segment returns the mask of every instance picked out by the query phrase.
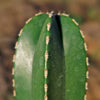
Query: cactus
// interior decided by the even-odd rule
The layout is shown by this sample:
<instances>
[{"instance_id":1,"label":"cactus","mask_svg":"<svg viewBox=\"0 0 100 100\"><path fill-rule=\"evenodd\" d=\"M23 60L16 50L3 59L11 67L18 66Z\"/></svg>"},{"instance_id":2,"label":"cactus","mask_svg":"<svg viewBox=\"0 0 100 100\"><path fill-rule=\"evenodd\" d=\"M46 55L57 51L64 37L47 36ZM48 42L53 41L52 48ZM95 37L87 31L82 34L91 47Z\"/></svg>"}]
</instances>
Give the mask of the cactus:
<instances>
[{"instance_id":1,"label":"cactus","mask_svg":"<svg viewBox=\"0 0 100 100\"><path fill-rule=\"evenodd\" d=\"M84 36L81 30L79 29L78 24L75 20L70 18L67 14L62 13L62 14L58 13L58 15L52 14L54 13L50 13L42 14L44 13L41 13L37 14L32 18L27 21L26 24L22 30L20 31L18 41L15 47L16 49L13 61L14 62L14 66L12 70L12 73L14 77L13 81L13 85L14 89L13 93L15 97L15 100L82 100L86 99L86 91L88 88L87 78L89 77L88 74L87 68L88 62L88 60L86 52L87 49L86 44L84 41Z\"/></svg>"}]
</instances>

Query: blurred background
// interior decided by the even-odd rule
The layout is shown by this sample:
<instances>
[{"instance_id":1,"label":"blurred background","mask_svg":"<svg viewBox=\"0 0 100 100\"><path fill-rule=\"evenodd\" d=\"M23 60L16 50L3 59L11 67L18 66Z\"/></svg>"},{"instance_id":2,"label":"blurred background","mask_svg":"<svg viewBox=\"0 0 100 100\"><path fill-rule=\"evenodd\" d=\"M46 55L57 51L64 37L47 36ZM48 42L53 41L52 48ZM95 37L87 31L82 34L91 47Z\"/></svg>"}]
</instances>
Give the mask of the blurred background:
<instances>
[{"instance_id":1,"label":"blurred background","mask_svg":"<svg viewBox=\"0 0 100 100\"><path fill-rule=\"evenodd\" d=\"M88 46L88 52L87 52L89 59L90 65L88 68L90 74L90 78L88 81L89 85L89 89L87 92L87 100L100 100L100 0L49 0L51 1L47 0L0 0L0 100L14 100L13 96L12 95L13 91L12 84L12 73L11 75L13 65L12 61L14 52L15 51L14 47L16 42L18 38L18 34L20 30L24 25L26 20L31 17L32 17L37 13L40 11L41 11L45 12L54 10L55 13L59 12L65 12L70 14L70 17L74 18L80 25L80 29L84 31L85 36L85 40Z\"/></svg>"}]
</instances>

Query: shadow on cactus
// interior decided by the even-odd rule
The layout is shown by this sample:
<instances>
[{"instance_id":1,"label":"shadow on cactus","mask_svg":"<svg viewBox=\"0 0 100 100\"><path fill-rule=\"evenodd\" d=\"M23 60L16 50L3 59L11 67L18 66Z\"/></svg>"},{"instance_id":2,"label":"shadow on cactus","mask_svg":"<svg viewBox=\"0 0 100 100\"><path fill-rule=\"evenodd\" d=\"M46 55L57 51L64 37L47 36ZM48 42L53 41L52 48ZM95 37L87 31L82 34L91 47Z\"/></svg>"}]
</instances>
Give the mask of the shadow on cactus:
<instances>
[{"instance_id":1,"label":"shadow on cactus","mask_svg":"<svg viewBox=\"0 0 100 100\"><path fill-rule=\"evenodd\" d=\"M14 62L14 68L12 69L12 73L14 76L13 83L15 100L82 100L86 99L86 90L88 86L87 82L88 74L87 70L88 60L86 53L86 45L84 42L84 37L77 24L74 19L69 18L67 14L61 14L55 15L52 13L47 13L45 14L39 13L32 18L27 21L25 26L24 27L20 32L18 41L15 46L16 50L15 55L13 60Z\"/></svg>"}]
</instances>

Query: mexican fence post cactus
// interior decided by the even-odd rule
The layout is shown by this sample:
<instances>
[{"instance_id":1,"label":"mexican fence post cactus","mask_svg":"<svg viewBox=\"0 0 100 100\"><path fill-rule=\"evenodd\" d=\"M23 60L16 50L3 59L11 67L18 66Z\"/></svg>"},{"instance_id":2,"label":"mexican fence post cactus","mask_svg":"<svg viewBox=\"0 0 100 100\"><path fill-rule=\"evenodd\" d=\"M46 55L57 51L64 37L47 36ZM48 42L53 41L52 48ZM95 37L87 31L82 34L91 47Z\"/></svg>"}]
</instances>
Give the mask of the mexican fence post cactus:
<instances>
[{"instance_id":1,"label":"mexican fence post cactus","mask_svg":"<svg viewBox=\"0 0 100 100\"><path fill-rule=\"evenodd\" d=\"M73 19L71 19L68 15L63 13L61 14L56 15L52 13L48 13L44 14L42 13L38 13L40 14L37 14L32 18L27 21L26 24L19 34L18 42L17 42L15 47L16 49L13 61L14 62L14 66L12 70L12 73L14 77L13 81L13 85L14 89L13 93L15 97L15 100L83 100L87 98L86 93L86 91L88 88L87 78L89 77L88 74L87 68L88 64L88 59L86 53L87 48L85 43L84 40L84 36L82 32L79 28L77 22Z\"/></svg>"}]
</instances>

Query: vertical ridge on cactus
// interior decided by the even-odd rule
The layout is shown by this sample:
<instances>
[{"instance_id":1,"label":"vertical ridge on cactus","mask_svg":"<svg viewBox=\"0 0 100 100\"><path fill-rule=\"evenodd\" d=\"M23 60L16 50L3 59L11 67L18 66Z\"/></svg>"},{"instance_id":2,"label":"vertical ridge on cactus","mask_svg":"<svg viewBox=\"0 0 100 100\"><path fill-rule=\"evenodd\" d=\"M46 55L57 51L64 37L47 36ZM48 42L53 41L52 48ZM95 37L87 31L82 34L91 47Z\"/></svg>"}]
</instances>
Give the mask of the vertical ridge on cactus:
<instances>
[{"instance_id":1,"label":"vertical ridge on cactus","mask_svg":"<svg viewBox=\"0 0 100 100\"><path fill-rule=\"evenodd\" d=\"M44 88L45 88L44 85L47 84L48 78L46 78L44 77L44 73L45 69L48 70L48 55L49 57L48 53L48 49L49 45L50 44L46 45L46 37L49 36L50 33L49 32L50 27L51 19L49 16L48 19L47 19L44 27L42 32L41 32L39 40L35 49L35 51L33 63L32 78L32 96L34 100L39 100L39 99L43 100L47 100L43 98L47 98L47 94Z\"/></svg>"},{"instance_id":2,"label":"vertical ridge on cactus","mask_svg":"<svg viewBox=\"0 0 100 100\"><path fill-rule=\"evenodd\" d=\"M36 50L35 50L37 46L38 41L40 38L40 36L43 30L43 26L45 27L46 23L47 25L48 15L46 14L40 14L42 15L35 16L31 21L27 23L23 29L22 33L18 40L18 43L15 56L14 69L14 75L15 83L15 87L16 97L15 95L16 100L29 100L27 99L31 100L32 96L31 97L32 93L31 91L32 89L32 69L34 54Z\"/></svg>"},{"instance_id":3,"label":"vertical ridge on cactus","mask_svg":"<svg viewBox=\"0 0 100 100\"><path fill-rule=\"evenodd\" d=\"M26 24L22 30L21 30L18 41L16 44L16 52L14 58L14 67L12 70L12 74L14 74L13 86L15 90L14 91L14 95L16 100L68 100L84 100L85 97L86 99L86 90L88 89L88 85L87 81L88 75L87 68L88 64L86 52L87 48L85 43L84 42L83 34L81 30L80 30L76 21L68 17L68 15L64 14L65 13L61 14L55 15L51 13L49 14L44 14L40 13L35 16L27 21Z\"/></svg>"},{"instance_id":4,"label":"vertical ridge on cactus","mask_svg":"<svg viewBox=\"0 0 100 100\"><path fill-rule=\"evenodd\" d=\"M66 99L64 100L83 100L85 94L85 90L86 74L87 69L86 60L86 53L84 45L84 40L81 35L80 32L80 30L78 26L69 18L61 15L61 21L62 27L63 39L64 49L65 57L66 73L66 80L65 84L66 82L65 88L66 86Z\"/></svg>"}]
</instances>

